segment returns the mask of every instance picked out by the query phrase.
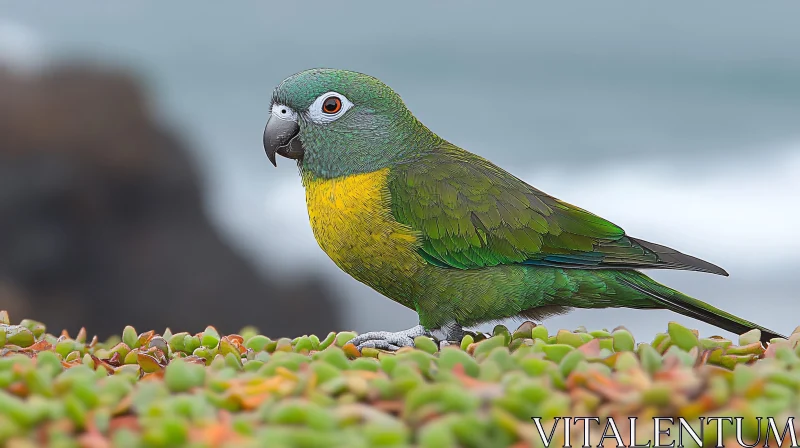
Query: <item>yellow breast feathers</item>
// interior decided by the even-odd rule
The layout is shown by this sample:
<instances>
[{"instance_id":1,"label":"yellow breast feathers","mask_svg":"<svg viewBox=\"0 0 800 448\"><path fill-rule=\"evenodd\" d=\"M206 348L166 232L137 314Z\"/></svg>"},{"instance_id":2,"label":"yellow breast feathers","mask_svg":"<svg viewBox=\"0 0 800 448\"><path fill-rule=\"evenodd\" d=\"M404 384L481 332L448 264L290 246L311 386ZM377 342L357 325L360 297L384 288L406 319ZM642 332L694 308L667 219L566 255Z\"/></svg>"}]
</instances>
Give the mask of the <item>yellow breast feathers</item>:
<instances>
[{"instance_id":1,"label":"yellow breast feathers","mask_svg":"<svg viewBox=\"0 0 800 448\"><path fill-rule=\"evenodd\" d=\"M418 234L407 226L396 221L390 212L390 197L387 185L388 168L373 172L330 179L313 178L309 175L303 175L308 211L312 230L319 245L339 267L357 279L374 287L375 279L365 278L370 273L382 273L388 279L402 269L402 276L407 276L421 264L416 249L418 245Z\"/></svg>"}]
</instances>

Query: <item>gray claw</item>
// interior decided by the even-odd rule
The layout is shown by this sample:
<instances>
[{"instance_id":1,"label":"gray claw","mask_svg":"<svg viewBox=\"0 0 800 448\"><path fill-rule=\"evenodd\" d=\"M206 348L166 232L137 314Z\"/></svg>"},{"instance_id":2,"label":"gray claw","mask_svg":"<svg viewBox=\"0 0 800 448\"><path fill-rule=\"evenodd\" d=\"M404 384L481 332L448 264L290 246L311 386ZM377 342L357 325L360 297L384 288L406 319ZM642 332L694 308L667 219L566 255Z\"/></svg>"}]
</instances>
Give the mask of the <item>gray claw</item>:
<instances>
[{"instance_id":1,"label":"gray claw","mask_svg":"<svg viewBox=\"0 0 800 448\"><path fill-rule=\"evenodd\" d=\"M360 350L365 347L371 347L375 348L395 351L402 347L413 347L414 343L413 339L418 336L424 335L429 336L428 332L420 324L410 329L397 332L390 332L384 331L370 332L359 335L350 341Z\"/></svg>"}]
</instances>

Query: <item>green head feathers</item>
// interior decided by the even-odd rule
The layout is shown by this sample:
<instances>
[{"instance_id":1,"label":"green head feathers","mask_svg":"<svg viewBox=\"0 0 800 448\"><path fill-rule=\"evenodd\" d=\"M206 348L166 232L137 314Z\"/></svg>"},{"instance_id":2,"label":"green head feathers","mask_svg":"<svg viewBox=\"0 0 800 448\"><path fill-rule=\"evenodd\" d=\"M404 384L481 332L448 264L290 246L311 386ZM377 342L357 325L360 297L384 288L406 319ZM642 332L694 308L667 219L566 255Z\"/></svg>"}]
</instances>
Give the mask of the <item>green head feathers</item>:
<instances>
[{"instance_id":1,"label":"green head feathers","mask_svg":"<svg viewBox=\"0 0 800 448\"><path fill-rule=\"evenodd\" d=\"M311 69L296 74L286 79L276 88L272 98L271 114L264 137L265 148L273 163L275 153L297 160L301 170L316 176L328 178L372 171L411 160L442 141L417 120L409 111L397 93L376 78L356 72L332 69Z\"/></svg>"}]
</instances>

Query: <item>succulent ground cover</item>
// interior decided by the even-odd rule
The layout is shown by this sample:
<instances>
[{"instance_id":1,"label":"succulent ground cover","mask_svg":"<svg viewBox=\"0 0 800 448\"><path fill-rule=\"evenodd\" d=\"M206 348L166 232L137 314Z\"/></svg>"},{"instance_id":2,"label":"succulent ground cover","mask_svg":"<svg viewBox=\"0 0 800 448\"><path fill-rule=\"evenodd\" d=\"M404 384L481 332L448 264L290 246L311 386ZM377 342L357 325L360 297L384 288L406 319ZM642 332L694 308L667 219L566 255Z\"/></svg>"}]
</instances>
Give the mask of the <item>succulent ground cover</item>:
<instances>
[{"instance_id":1,"label":"succulent ground cover","mask_svg":"<svg viewBox=\"0 0 800 448\"><path fill-rule=\"evenodd\" d=\"M425 337L416 339L416 348L390 353L372 349L357 350L348 342L356 333L346 332L272 340L247 327L238 334L221 335L211 326L200 334L141 332L127 326L120 336L101 342L81 330L76 336L48 334L42 324L28 319L12 326L5 311L0 316L0 445L12 447L47 446L82 447L131 446L406 447L522 447L542 445L540 433L531 417L540 417L547 436L556 417L599 416L600 423L590 423L595 447L609 416L622 426L632 417L640 417L636 439L652 440L652 416L681 417L697 422L703 415L745 417L741 436L752 442L760 436L762 445L767 427L756 425L755 416L773 416L782 431L786 418L800 411L800 379L800 332L762 347L757 330L741 335L737 343L718 337L702 338L694 331L673 323L650 343L637 344L627 329L555 331L527 322L512 332L499 325L492 335L468 335L458 344L440 347ZM582 445L583 425L571 426L572 446ZM706 443L715 444L716 430L710 425L700 437ZM553 446L564 445L564 430L553 430ZM618 428L627 445L629 428ZM735 440L735 432L728 430L725 437ZM686 436L685 446L697 444ZM614 438L605 445L616 446Z\"/></svg>"}]
</instances>

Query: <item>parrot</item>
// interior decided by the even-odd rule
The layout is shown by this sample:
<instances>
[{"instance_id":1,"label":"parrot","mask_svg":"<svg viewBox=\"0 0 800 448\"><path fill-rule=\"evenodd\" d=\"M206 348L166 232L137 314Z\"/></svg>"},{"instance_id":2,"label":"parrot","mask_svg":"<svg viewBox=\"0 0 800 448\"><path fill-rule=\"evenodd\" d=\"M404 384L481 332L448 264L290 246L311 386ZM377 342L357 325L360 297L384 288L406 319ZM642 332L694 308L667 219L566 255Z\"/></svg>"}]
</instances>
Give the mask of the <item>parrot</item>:
<instances>
[{"instance_id":1,"label":"parrot","mask_svg":"<svg viewBox=\"0 0 800 448\"><path fill-rule=\"evenodd\" d=\"M437 341L460 341L468 327L510 318L540 321L579 308L666 309L738 334L758 328L763 343L784 336L656 282L640 271L650 269L688 270L729 276L721 267L677 250L628 235L621 227L590 212L546 194L484 158L459 147L435 134L414 116L397 93L377 78L354 71L315 67L285 78L274 90L262 142L270 163L277 167L276 154L296 162L304 190L310 225L318 245L341 270L388 298L418 313L419 324L402 332L374 331L360 334L351 341L359 350L368 347L393 351L414 345L415 337L425 336Z\"/></svg>"}]
</instances>

